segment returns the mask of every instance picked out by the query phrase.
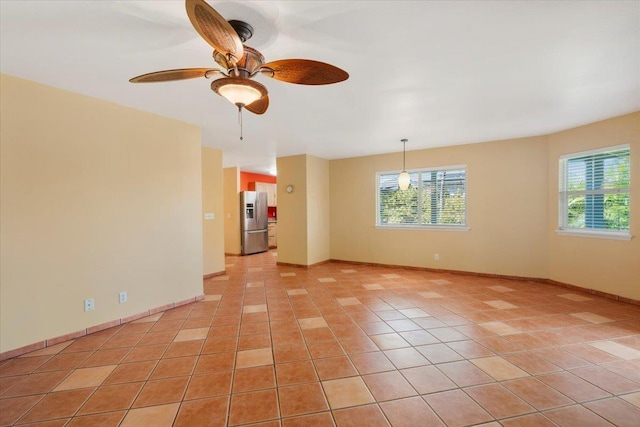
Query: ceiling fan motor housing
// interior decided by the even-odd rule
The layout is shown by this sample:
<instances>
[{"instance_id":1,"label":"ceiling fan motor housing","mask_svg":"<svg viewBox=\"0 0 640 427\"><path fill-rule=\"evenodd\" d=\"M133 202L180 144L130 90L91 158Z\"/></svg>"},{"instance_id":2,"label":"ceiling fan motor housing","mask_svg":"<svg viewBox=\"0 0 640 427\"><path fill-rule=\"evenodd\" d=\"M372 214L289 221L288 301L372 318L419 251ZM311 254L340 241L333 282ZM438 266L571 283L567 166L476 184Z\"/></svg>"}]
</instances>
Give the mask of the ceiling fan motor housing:
<instances>
[{"instance_id":1,"label":"ceiling fan motor housing","mask_svg":"<svg viewBox=\"0 0 640 427\"><path fill-rule=\"evenodd\" d=\"M234 65L228 61L226 56L222 53L214 50L213 57L218 64L226 69L229 75L236 76L235 68L237 67L238 73L237 77L250 78L265 62L265 58L258 50L244 45L244 56Z\"/></svg>"}]
</instances>

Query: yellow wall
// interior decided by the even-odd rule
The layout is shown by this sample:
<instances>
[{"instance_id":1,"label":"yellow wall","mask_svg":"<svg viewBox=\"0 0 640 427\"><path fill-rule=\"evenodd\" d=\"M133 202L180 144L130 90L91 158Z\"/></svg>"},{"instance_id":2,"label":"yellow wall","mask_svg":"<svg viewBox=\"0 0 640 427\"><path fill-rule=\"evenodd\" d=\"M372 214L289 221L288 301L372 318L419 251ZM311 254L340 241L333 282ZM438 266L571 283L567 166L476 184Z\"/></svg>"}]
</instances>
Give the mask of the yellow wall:
<instances>
[{"instance_id":1,"label":"yellow wall","mask_svg":"<svg viewBox=\"0 0 640 427\"><path fill-rule=\"evenodd\" d=\"M298 156L278 157L277 162L278 178L277 183L278 205L278 226L277 230L278 236L278 262L299 265L308 265L307 256L307 176L306 168L307 155L299 155ZM294 189L293 193L287 193L285 188L289 185L293 185Z\"/></svg>"},{"instance_id":2,"label":"yellow wall","mask_svg":"<svg viewBox=\"0 0 640 427\"><path fill-rule=\"evenodd\" d=\"M202 201L203 207L202 218L203 240L203 275L207 275L224 272L225 270L224 247L224 232L223 183L222 160L222 151L217 149L202 147ZM206 213L214 213L214 220L208 220L204 219Z\"/></svg>"},{"instance_id":3,"label":"yellow wall","mask_svg":"<svg viewBox=\"0 0 640 427\"><path fill-rule=\"evenodd\" d=\"M2 74L0 78L0 151L1 155L0 220L0 352L76 331L202 294L202 207L200 130L195 126ZM84 313L84 298L95 298L95 311ZM128 291L128 303L118 304L119 291Z\"/></svg>"},{"instance_id":4,"label":"yellow wall","mask_svg":"<svg viewBox=\"0 0 640 427\"><path fill-rule=\"evenodd\" d=\"M547 190L548 186L546 136L406 152L407 169L467 165L467 202L469 231L443 231L376 228L376 172L398 170L402 165L402 153L335 160L330 162L331 174L330 203L331 210L330 235L332 259L389 264L540 278L547 278ZM439 261L434 260L434 254L439 254Z\"/></svg>"},{"instance_id":5,"label":"yellow wall","mask_svg":"<svg viewBox=\"0 0 640 427\"><path fill-rule=\"evenodd\" d=\"M550 135L548 156L549 172L548 203L550 208L548 213L549 265L549 277L557 281L606 292L633 299L640 300L640 230L640 112L615 118ZM617 145L630 143L631 151L631 170L630 197L631 205L630 232L635 237L630 241L626 241L557 235L555 231L558 226L558 164L560 155Z\"/></svg>"},{"instance_id":6,"label":"yellow wall","mask_svg":"<svg viewBox=\"0 0 640 427\"><path fill-rule=\"evenodd\" d=\"M239 255L241 252L241 243L240 220L239 216L240 210L240 200L239 196L240 182L240 173L238 167L230 167L223 170L224 202L224 252L228 254Z\"/></svg>"},{"instance_id":7,"label":"yellow wall","mask_svg":"<svg viewBox=\"0 0 640 427\"><path fill-rule=\"evenodd\" d=\"M307 261L306 265L311 265L329 260L330 258L330 174L329 161L324 159L308 155L306 160L307 172Z\"/></svg>"}]
</instances>

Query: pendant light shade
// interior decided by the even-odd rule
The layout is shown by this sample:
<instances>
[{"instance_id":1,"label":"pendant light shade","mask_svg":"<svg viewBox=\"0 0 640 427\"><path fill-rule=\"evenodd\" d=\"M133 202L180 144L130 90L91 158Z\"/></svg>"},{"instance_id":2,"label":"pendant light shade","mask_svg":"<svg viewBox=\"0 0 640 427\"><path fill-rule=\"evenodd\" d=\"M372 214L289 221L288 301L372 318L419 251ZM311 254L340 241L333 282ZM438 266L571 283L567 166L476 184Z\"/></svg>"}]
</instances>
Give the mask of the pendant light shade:
<instances>
[{"instance_id":1,"label":"pendant light shade","mask_svg":"<svg viewBox=\"0 0 640 427\"><path fill-rule=\"evenodd\" d=\"M408 189L410 185L410 176L406 169L406 145L407 139L402 139L401 142L403 142L403 170L400 174L398 178L398 185L400 190L404 191Z\"/></svg>"},{"instance_id":2,"label":"pendant light shade","mask_svg":"<svg viewBox=\"0 0 640 427\"><path fill-rule=\"evenodd\" d=\"M410 176L408 172L404 171L399 175L398 180L399 189L403 191L408 189L410 184Z\"/></svg>"}]
</instances>

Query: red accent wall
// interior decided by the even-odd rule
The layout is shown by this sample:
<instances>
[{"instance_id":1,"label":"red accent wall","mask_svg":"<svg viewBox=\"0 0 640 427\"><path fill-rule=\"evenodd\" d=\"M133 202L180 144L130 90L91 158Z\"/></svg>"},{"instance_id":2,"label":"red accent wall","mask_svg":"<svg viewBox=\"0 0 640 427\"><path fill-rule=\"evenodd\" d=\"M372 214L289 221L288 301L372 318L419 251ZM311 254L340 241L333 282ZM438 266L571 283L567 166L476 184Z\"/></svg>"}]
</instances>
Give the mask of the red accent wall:
<instances>
[{"instance_id":1,"label":"red accent wall","mask_svg":"<svg viewBox=\"0 0 640 427\"><path fill-rule=\"evenodd\" d=\"M258 174L246 172L240 172L240 191L249 191L249 182L255 182L276 183L277 176L275 176Z\"/></svg>"},{"instance_id":2,"label":"red accent wall","mask_svg":"<svg viewBox=\"0 0 640 427\"><path fill-rule=\"evenodd\" d=\"M268 207L268 217L270 218L277 219L277 207Z\"/></svg>"}]
</instances>

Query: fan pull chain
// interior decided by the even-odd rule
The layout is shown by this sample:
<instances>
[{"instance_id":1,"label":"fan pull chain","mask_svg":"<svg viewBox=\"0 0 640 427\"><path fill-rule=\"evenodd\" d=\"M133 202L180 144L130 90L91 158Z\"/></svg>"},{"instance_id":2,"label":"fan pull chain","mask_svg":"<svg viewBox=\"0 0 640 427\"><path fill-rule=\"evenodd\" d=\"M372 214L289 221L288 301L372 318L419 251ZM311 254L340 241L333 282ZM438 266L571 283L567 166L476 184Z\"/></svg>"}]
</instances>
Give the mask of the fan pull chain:
<instances>
[{"instance_id":1,"label":"fan pull chain","mask_svg":"<svg viewBox=\"0 0 640 427\"><path fill-rule=\"evenodd\" d=\"M244 140L243 139L243 129L242 112L242 108L240 105L238 108L238 119L240 127L240 141Z\"/></svg>"}]
</instances>

